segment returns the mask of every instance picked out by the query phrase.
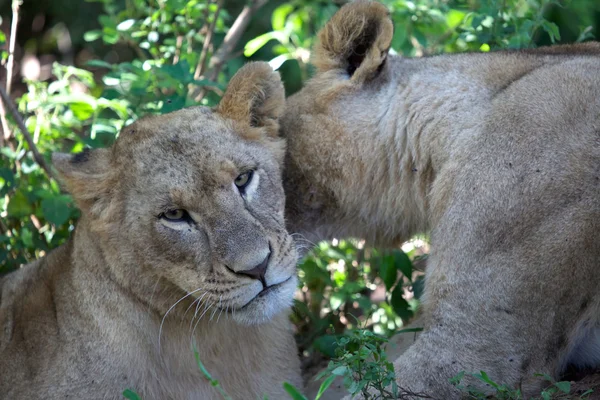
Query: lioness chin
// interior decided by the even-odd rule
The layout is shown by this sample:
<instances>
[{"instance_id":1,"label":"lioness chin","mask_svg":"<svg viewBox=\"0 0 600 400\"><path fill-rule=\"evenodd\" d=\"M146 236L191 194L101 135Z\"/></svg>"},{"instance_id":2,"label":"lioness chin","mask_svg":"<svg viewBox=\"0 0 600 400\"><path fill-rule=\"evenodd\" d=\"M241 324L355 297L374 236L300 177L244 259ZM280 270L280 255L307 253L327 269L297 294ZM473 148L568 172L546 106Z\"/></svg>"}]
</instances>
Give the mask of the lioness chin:
<instances>
[{"instance_id":1,"label":"lioness chin","mask_svg":"<svg viewBox=\"0 0 600 400\"><path fill-rule=\"evenodd\" d=\"M377 2L357 1L344 6L321 31L315 51L316 74L300 92L289 99L280 125L288 143L284 182L289 231L303 233L310 241L341 236L361 236L378 245L396 245L419 232L430 231L432 248L428 263L421 321L424 331L395 364L398 385L410 391L446 400L461 397L448 380L461 372L486 372L494 381L520 388L526 397L539 392L543 380L532 377L536 372L558 377L568 364L591 367L600 365L600 44L592 43L519 51L450 55L411 59L388 54L394 30L387 9ZM467 378L463 385L474 384L489 392L492 388Z\"/></svg>"},{"instance_id":2,"label":"lioness chin","mask_svg":"<svg viewBox=\"0 0 600 400\"><path fill-rule=\"evenodd\" d=\"M56 154L53 160L83 214L70 241L45 257L0 280L0 398L5 399L118 399L126 387L137 391L143 399L217 399L221 396L201 373L195 361L193 347L213 378L218 379L226 392L235 399L284 398L283 382L287 381L300 387L299 362L288 314L296 284L295 271L296 253L293 241L284 228L284 193L280 182L285 143L278 135L278 118L284 106L283 88L278 75L264 62L246 65L233 79L217 109L196 107L165 115L144 118L123 129L113 148L92 150L77 155Z\"/></svg>"}]
</instances>

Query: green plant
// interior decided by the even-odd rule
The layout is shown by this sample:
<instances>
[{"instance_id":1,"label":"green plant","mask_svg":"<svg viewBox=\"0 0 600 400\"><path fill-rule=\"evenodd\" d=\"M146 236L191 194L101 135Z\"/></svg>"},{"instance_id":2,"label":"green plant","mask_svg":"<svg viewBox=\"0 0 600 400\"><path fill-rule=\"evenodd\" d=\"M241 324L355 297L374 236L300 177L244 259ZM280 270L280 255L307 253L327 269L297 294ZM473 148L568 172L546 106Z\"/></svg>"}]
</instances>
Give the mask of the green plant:
<instances>
[{"instance_id":1,"label":"green plant","mask_svg":"<svg viewBox=\"0 0 600 400\"><path fill-rule=\"evenodd\" d=\"M319 393L324 392L336 376L342 377L344 385L352 396L360 394L367 400L390 399L400 399L408 396L427 397L411 392L399 387L395 379L395 373L393 364L387 358L384 347L388 340L368 330L358 329L349 332L341 337L337 342L336 356L329 363L328 367L316 379L327 377L321 385Z\"/></svg>"},{"instance_id":2,"label":"green plant","mask_svg":"<svg viewBox=\"0 0 600 400\"><path fill-rule=\"evenodd\" d=\"M466 375L474 378L488 387L490 387L495 391L492 398L500 400L522 400L524 399L519 389L512 388L504 384L500 384L491 379L486 372L466 374L464 370L456 376L449 380L454 386L465 394L469 399L480 400L490 399L490 396L472 385L463 385L461 383ZM541 391L540 395L535 397L535 399L545 400L572 399L586 399L593 393L592 389L586 390L584 393L576 395L571 393L571 383L568 381L556 381L547 374L535 374L534 377L538 377L548 382L548 386Z\"/></svg>"},{"instance_id":3,"label":"green plant","mask_svg":"<svg viewBox=\"0 0 600 400\"><path fill-rule=\"evenodd\" d=\"M422 254L426 246L422 240L417 240L418 246L413 248L407 256L401 249L384 251L365 246L363 241L336 240L328 243L320 243L300 264L299 273L301 290L295 303L293 320L298 328L299 347L309 352L316 350L329 357L333 356L336 338L347 329L364 326L383 336L390 336L414 315L422 289L423 277L421 272L414 269L409 255L414 258Z\"/></svg>"}]
</instances>

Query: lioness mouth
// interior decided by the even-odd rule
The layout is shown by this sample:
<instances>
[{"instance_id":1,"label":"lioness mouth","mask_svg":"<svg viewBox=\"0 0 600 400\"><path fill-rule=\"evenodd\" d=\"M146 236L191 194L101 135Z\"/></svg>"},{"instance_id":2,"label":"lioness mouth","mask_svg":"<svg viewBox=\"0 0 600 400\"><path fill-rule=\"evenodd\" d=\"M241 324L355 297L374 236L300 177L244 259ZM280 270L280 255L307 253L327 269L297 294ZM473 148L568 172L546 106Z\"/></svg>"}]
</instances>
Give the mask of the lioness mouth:
<instances>
[{"instance_id":1,"label":"lioness mouth","mask_svg":"<svg viewBox=\"0 0 600 400\"><path fill-rule=\"evenodd\" d=\"M276 284L265 287L263 287L263 290L256 295L251 301L255 299L255 298L262 297L271 292L271 291L287 282L291 279L291 276L285 280Z\"/></svg>"},{"instance_id":2,"label":"lioness mouth","mask_svg":"<svg viewBox=\"0 0 600 400\"><path fill-rule=\"evenodd\" d=\"M293 277L291 276L289 277L283 281L263 288L259 293L240 308L240 310L245 308L258 298L263 297L267 295L275 290L280 287L287 282Z\"/></svg>"}]
</instances>

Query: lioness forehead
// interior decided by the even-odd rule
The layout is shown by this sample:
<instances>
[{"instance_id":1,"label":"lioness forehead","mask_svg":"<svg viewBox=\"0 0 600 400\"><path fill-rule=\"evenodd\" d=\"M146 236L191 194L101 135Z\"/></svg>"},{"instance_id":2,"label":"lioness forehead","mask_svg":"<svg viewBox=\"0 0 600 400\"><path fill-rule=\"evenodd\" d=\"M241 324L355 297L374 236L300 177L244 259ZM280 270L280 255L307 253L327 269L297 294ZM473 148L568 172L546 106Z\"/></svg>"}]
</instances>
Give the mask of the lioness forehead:
<instances>
[{"instance_id":1,"label":"lioness forehead","mask_svg":"<svg viewBox=\"0 0 600 400\"><path fill-rule=\"evenodd\" d=\"M157 141L157 142L178 137L182 137L190 140L197 139L199 135L207 134L216 129L224 130L229 128L228 122L210 108L200 106L181 110L161 115L149 115L141 118L122 130L115 146L121 151L131 147L143 146L147 142Z\"/></svg>"},{"instance_id":2,"label":"lioness forehead","mask_svg":"<svg viewBox=\"0 0 600 400\"><path fill-rule=\"evenodd\" d=\"M135 122L122 130L113 150L113 162L117 165L126 167L121 169L139 179L147 178L154 179L160 176L167 177L173 183L188 185L195 185L199 183L217 185L232 181L242 170L254 168L258 165L259 152L249 153L244 147L253 145L236 134L233 123L208 107L194 107L158 116L147 116Z\"/></svg>"}]
</instances>

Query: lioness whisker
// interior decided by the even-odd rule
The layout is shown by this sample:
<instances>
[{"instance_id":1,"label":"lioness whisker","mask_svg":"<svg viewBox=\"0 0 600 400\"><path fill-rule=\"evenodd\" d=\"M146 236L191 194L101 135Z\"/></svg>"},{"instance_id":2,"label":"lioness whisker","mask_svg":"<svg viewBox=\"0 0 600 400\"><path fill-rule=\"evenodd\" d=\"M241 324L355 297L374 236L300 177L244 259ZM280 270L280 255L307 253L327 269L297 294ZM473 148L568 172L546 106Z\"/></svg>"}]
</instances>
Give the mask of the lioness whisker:
<instances>
[{"instance_id":1,"label":"lioness whisker","mask_svg":"<svg viewBox=\"0 0 600 400\"><path fill-rule=\"evenodd\" d=\"M200 298L197 298L189 305L184 314L184 318L185 316L188 312L202 297L198 297ZM201 296L203 296L208 292L206 292Z\"/></svg>"},{"instance_id":2,"label":"lioness whisker","mask_svg":"<svg viewBox=\"0 0 600 400\"><path fill-rule=\"evenodd\" d=\"M162 319L159 329L158 341L159 353L160 355L161 349L161 340L162 330L164 323L165 320L167 316L174 307L186 298L195 293L201 290L201 288L199 288L195 290L186 294L186 295L181 298L170 307L165 314Z\"/></svg>"},{"instance_id":3,"label":"lioness whisker","mask_svg":"<svg viewBox=\"0 0 600 400\"><path fill-rule=\"evenodd\" d=\"M198 319L191 333L190 340L191 344L193 342L194 336L195 331L198 325L203 317L206 313L216 302L212 302L212 303L205 305L205 309Z\"/></svg>"},{"instance_id":4,"label":"lioness whisker","mask_svg":"<svg viewBox=\"0 0 600 400\"><path fill-rule=\"evenodd\" d=\"M212 320L216 312L219 310L221 302L222 296L219 296L219 302L211 314L209 321L213 321Z\"/></svg>"},{"instance_id":5,"label":"lioness whisker","mask_svg":"<svg viewBox=\"0 0 600 400\"><path fill-rule=\"evenodd\" d=\"M218 323L218 322L220 318L220 316L223 310L221 307L221 296L219 302L219 307L220 311L218 316L217 319L216 323Z\"/></svg>"}]
</instances>

